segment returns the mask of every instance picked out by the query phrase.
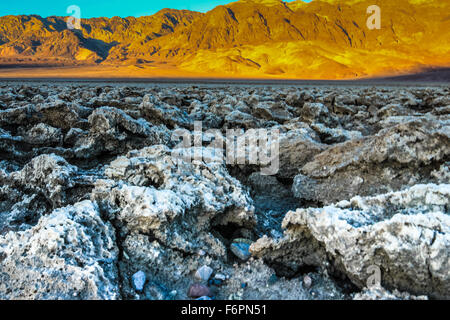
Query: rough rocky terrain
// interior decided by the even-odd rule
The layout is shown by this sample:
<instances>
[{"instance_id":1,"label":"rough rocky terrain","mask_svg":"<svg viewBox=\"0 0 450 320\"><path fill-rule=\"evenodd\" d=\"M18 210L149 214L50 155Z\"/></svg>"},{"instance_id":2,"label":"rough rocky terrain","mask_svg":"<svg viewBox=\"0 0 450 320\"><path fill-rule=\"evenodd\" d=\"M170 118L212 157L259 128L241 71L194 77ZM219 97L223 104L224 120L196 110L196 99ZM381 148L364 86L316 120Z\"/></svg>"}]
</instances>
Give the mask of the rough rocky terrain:
<instances>
[{"instance_id":1,"label":"rough rocky terrain","mask_svg":"<svg viewBox=\"0 0 450 320\"><path fill-rule=\"evenodd\" d=\"M450 86L413 87L319 86L169 85L112 85L64 83L11 83L0 83L0 299L424 299L450 299ZM217 157L217 150L210 146L206 134L197 141L200 145L181 148L174 135L177 131L192 132L199 120L203 130L215 129L225 137L227 129L279 129L279 169L275 175L263 175L258 164L230 164ZM204 157L191 161L183 156L197 152Z\"/></svg>"}]
</instances>

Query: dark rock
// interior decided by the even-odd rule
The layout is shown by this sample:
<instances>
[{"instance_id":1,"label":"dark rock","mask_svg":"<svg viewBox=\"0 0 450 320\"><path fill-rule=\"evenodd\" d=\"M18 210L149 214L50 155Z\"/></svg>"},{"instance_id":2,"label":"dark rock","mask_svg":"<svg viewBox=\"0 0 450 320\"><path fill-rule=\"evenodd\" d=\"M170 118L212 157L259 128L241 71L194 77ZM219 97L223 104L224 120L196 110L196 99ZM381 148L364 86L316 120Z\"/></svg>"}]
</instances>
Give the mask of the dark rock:
<instances>
[{"instance_id":1,"label":"dark rock","mask_svg":"<svg viewBox=\"0 0 450 320\"><path fill-rule=\"evenodd\" d=\"M212 293L211 291L207 286L200 284L196 283L191 285L188 290L187 295L192 298L196 298L204 296L212 297Z\"/></svg>"}]
</instances>

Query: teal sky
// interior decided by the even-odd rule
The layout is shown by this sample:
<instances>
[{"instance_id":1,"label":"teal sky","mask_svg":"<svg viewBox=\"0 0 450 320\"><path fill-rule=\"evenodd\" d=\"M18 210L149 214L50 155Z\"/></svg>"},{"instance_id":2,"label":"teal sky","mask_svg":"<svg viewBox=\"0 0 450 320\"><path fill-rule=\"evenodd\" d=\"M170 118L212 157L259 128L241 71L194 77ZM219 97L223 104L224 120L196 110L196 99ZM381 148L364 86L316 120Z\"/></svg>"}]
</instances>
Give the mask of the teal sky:
<instances>
[{"instance_id":1,"label":"teal sky","mask_svg":"<svg viewBox=\"0 0 450 320\"><path fill-rule=\"evenodd\" d=\"M151 15L164 8L182 9L186 9L203 12L210 10L216 6L233 2L233 0L193 0L189 1L175 0L166 0L162 1L148 0L26 0L14 1L0 0L0 16L9 15L32 14L37 14L45 17L53 15L60 16L67 16L66 9L71 5L77 5L81 10L81 18L122 16L120 17Z\"/></svg>"}]
</instances>

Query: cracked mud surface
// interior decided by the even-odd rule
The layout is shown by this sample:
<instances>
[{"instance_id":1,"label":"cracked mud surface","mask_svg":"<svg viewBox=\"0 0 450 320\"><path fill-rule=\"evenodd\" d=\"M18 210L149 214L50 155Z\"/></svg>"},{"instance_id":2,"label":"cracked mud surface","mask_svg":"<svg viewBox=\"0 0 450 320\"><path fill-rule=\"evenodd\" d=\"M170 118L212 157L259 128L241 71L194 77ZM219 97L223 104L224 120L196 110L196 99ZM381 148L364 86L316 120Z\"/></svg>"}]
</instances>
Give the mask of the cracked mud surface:
<instances>
[{"instance_id":1,"label":"cracked mud surface","mask_svg":"<svg viewBox=\"0 0 450 320\"><path fill-rule=\"evenodd\" d=\"M450 88L446 86L412 87L319 86L159 85L52 83L24 84L0 82L0 299L191 299L193 290L216 299L403 299L450 298ZM178 129L194 130L194 121L202 121L203 130L219 129L224 136L227 129L279 129L280 167L275 176L264 176L257 165L232 165L221 162L175 160L171 153L178 147L171 135ZM381 271L380 284L369 285L374 266ZM215 156L206 142L201 148L203 159Z\"/></svg>"}]
</instances>

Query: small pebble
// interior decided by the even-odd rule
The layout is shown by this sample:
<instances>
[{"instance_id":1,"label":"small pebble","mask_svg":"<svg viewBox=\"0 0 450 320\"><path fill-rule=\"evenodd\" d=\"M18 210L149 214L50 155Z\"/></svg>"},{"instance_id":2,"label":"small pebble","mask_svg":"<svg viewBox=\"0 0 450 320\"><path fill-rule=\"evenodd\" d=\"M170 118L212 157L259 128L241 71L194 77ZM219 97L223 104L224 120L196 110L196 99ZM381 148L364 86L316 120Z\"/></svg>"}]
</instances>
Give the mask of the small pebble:
<instances>
[{"instance_id":1,"label":"small pebble","mask_svg":"<svg viewBox=\"0 0 450 320\"><path fill-rule=\"evenodd\" d=\"M310 288L312 284L312 281L311 276L310 278L307 274L305 277L304 275L303 282L305 288Z\"/></svg>"},{"instance_id":2,"label":"small pebble","mask_svg":"<svg viewBox=\"0 0 450 320\"><path fill-rule=\"evenodd\" d=\"M230 247L231 250L233 254L237 256L240 259L244 261L248 260L249 259L251 255L249 251L250 247L250 244L242 242L233 242Z\"/></svg>"},{"instance_id":3,"label":"small pebble","mask_svg":"<svg viewBox=\"0 0 450 320\"><path fill-rule=\"evenodd\" d=\"M133 285L136 291L142 291L144 287L146 280L146 276L144 272L143 271L139 271L134 274L133 273L132 279Z\"/></svg>"},{"instance_id":4,"label":"small pebble","mask_svg":"<svg viewBox=\"0 0 450 320\"><path fill-rule=\"evenodd\" d=\"M215 279L210 279L208 282L209 285L219 286L223 284L222 283L223 281L219 279L213 278Z\"/></svg>"},{"instance_id":5,"label":"small pebble","mask_svg":"<svg viewBox=\"0 0 450 320\"><path fill-rule=\"evenodd\" d=\"M191 285L188 290L188 296L192 298L196 298L204 296L212 296L212 292L211 291L207 286L200 284L196 283Z\"/></svg>"},{"instance_id":6,"label":"small pebble","mask_svg":"<svg viewBox=\"0 0 450 320\"><path fill-rule=\"evenodd\" d=\"M171 291L168 295L170 299L174 299L177 295L178 292L176 290L172 290L174 291Z\"/></svg>"},{"instance_id":7,"label":"small pebble","mask_svg":"<svg viewBox=\"0 0 450 320\"><path fill-rule=\"evenodd\" d=\"M218 273L214 276L214 280L215 279L219 280L224 281L226 280L226 276L222 274Z\"/></svg>"},{"instance_id":8,"label":"small pebble","mask_svg":"<svg viewBox=\"0 0 450 320\"><path fill-rule=\"evenodd\" d=\"M205 265L204 265L197 270L195 274L195 279L201 281L208 281L211 276L213 272L213 269Z\"/></svg>"},{"instance_id":9,"label":"small pebble","mask_svg":"<svg viewBox=\"0 0 450 320\"><path fill-rule=\"evenodd\" d=\"M207 296L203 296L196 299L197 300L212 300L212 298Z\"/></svg>"}]
</instances>

